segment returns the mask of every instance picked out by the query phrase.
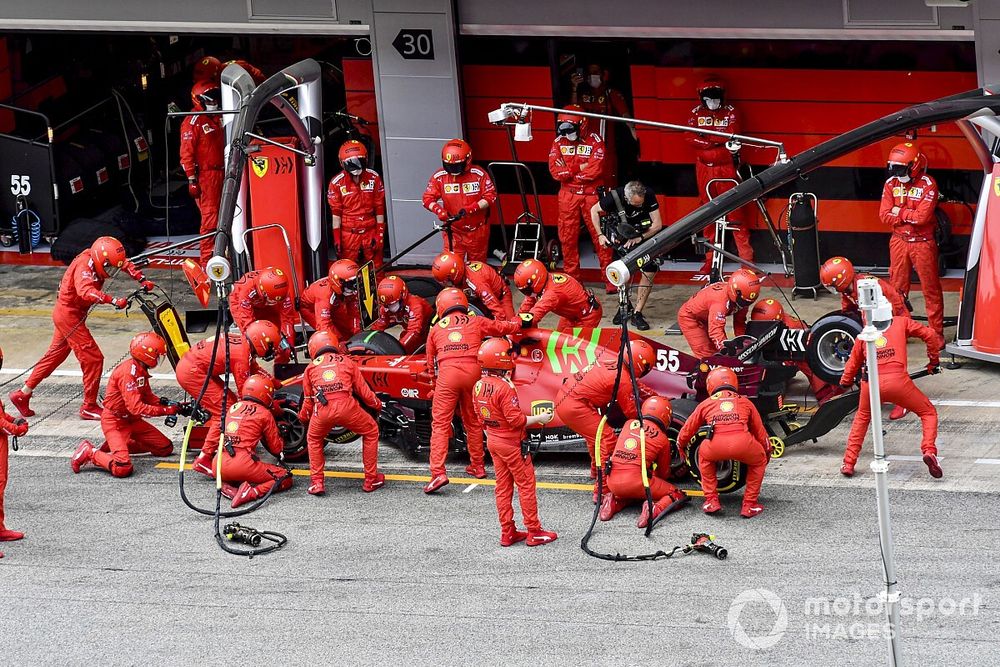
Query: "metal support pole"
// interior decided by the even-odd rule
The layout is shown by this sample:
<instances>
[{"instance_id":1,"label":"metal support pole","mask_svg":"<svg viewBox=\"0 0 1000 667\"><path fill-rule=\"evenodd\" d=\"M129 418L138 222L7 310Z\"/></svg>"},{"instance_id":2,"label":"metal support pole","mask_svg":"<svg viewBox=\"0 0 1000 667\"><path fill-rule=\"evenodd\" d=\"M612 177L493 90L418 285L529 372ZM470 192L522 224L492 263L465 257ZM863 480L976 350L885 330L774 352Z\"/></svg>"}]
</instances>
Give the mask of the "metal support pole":
<instances>
[{"instance_id":1,"label":"metal support pole","mask_svg":"<svg viewBox=\"0 0 1000 667\"><path fill-rule=\"evenodd\" d=\"M761 147L770 147L778 150L778 162L784 163L788 159L783 143L776 141L745 135L729 133L683 125L582 111L572 111L575 115L636 125L722 137L743 144ZM525 111L540 111L556 113L565 113L565 109L522 103L505 102L501 104L501 108L511 117L525 117Z\"/></svg>"},{"instance_id":2,"label":"metal support pole","mask_svg":"<svg viewBox=\"0 0 1000 667\"><path fill-rule=\"evenodd\" d=\"M891 667L902 665L899 632L899 593L897 583L893 537L891 523L887 477L889 462L886 458L883 439L876 341L883 335L874 325L873 316L878 298L884 299L874 280L859 281L859 301L865 316L866 325L858 337L866 346L866 361L871 418L871 430L874 449L874 459L869 466L875 475L880 548L885 578L885 590L879 595L886 607L888 630L888 649L887 664ZM874 283L876 298L869 302L861 296L864 282Z\"/></svg>"}]
</instances>

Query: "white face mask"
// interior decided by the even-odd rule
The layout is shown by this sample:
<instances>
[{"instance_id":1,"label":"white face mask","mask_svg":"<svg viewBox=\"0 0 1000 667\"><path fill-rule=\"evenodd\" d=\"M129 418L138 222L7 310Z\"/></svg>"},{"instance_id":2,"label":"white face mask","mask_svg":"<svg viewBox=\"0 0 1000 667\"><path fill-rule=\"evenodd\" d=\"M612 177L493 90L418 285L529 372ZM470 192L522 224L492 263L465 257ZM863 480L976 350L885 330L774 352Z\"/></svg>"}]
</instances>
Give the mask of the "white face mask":
<instances>
[{"instance_id":1,"label":"white face mask","mask_svg":"<svg viewBox=\"0 0 1000 667\"><path fill-rule=\"evenodd\" d=\"M600 87L602 83L602 77L599 75L589 75L589 83L591 87L596 89Z\"/></svg>"},{"instance_id":2,"label":"white face mask","mask_svg":"<svg viewBox=\"0 0 1000 667\"><path fill-rule=\"evenodd\" d=\"M398 301L387 305L387 310L392 313L398 312L402 306L402 301Z\"/></svg>"},{"instance_id":3,"label":"white face mask","mask_svg":"<svg viewBox=\"0 0 1000 667\"><path fill-rule=\"evenodd\" d=\"M566 135L564 135L567 140L571 141L575 141L578 139L578 135L575 131Z\"/></svg>"},{"instance_id":4,"label":"white face mask","mask_svg":"<svg viewBox=\"0 0 1000 667\"><path fill-rule=\"evenodd\" d=\"M206 110L209 111L217 111L220 107L216 104L209 103L207 104L206 105Z\"/></svg>"},{"instance_id":5,"label":"white face mask","mask_svg":"<svg viewBox=\"0 0 1000 667\"><path fill-rule=\"evenodd\" d=\"M910 182L911 178L910 176L901 176L896 178L902 183L906 183Z\"/></svg>"},{"instance_id":6,"label":"white face mask","mask_svg":"<svg viewBox=\"0 0 1000 667\"><path fill-rule=\"evenodd\" d=\"M706 99L705 104L708 109L713 111L718 110L721 106L721 99Z\"/></svg>"}]
</instances>

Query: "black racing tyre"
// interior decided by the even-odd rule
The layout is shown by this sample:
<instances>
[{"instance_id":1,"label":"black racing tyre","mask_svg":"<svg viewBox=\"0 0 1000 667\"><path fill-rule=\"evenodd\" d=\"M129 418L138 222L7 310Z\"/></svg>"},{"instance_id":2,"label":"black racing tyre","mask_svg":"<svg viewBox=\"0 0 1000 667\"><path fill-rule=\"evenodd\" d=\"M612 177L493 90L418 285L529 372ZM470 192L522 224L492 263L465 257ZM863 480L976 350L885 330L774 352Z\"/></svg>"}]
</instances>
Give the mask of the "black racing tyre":
<instances>
[{"instance_id":1,"label":"black racing tyre","mask_svg":"<svg viewBox=\"0 0 1000 667\"><path fill-rule=\"evenodd\" d=\"M380 331L362 331L347 341L347 348L350 354L371 355L404 355L405 351L399 341L393 335Z\"/></svg>"},{"instance_id":2,"label":"black racing tyre","mask_svg":"<svg viewBox=\"0 0 1000 667\"><path fill-rule=\"evenodd\" d=\"M736 491L746 485L746 466L741 462L733 460L716 462L717 493L727 493ZM698 452L702 443L702 439L697 439L688 449L688 465L692 477L700 483L700 472L696 463L698 459Z\"/></svg>"},{"instance_id":3,"label":"black racing tyre","mask_svg":"<svg viewBox=\"0 0 1000 667\"><path fill-rule=\"evenodd\" d=\"M297 461L304 460L308 455L305 434L305 426L298 420L298 411L301 405L301 387L283 389L275 394L275 400L285 399L286 403L282 409L281 414L276 417L276 422L284 442L284 456L287 461Z\"/></svg>"},{"instance_id":4,"label":"black racing tyre","mask_svg":"<svg viewBox=\"0 0 1000 667\"><path fill-rule=\"evenodd\" d=\"M404 279L411 293L424 299L429 302L432 308L436 308L436 296L443 288L438 282L430 278L422 277L406 277ZM492 315L489 310L484 307L477 301L473 300L469 306L469 311L477 315L488 317L492 319ZM436 315L432 319L432 323L437 321Z\"/></svg>"},{"instance_id":5,"label":"black racing tyre","mask_svg":"<svg viewBox=\"0 0 1000 667\"><path fill-rule=\"evenodd\" d=\"M675 399L671 400L672 414L671 422L667 430L669 439L672 444L671 455L671 472L670 479L684 479L689 473L687 462L680 454L676 439L684 423L697 406L697 402L689 399Z\"/></svg>"},{"instance_id":6,"label":"black racing tyre","mask_svg":"<svg viewBox=\"0 0 1000 667\"><path fill-rule=\"evenodd\" d=\"M432 278L418 276L414 277L404 276L403 278L410 292L427 300L433 305L436 296L443 288L437 281Z\"/></svg>"},{"instance_id":7,"label":"black racing tyre","mask_svg":"<svg viewBox=\"0 0 1000 667\"><path fill-rule=\"evenodd\" d=\"M817 320L810 328L806 348L806 361L815 375L824 381L835 385L839 383L856 338L862 329L862 324L855 318L842 313L832 313Z\"/></svg>"},{"instance_id":8,"label":"black racing tyre","mask_svg":"<svg viewBox=\"0 0 1000 667\"><path fill-rule=\"evenodd\" d=\"M717 463L718 493L727 493L735 491L743 487L746 482L746 467L742 462L729 460ZM698 450L701 443L700 439L688 447L688 460L681 457L677 448L674 448L671 467L675 474L679 476L686 472L694 479L700 483L700 472L697 464ZM673 415L669 432L670 437L676 442L676 437L681 427L697 406L697 402L686 399L676 399L671 402L673 410Z\"/></svg>"}]
</instances>

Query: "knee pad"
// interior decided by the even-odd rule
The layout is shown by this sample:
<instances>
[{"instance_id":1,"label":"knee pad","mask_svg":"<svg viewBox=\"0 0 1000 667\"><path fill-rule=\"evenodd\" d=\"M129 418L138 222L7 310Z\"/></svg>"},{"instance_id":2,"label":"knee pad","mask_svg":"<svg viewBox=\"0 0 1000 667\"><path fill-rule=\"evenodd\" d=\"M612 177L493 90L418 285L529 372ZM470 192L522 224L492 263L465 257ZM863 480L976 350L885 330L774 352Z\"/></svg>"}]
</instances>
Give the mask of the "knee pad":
<instances>
[{"instance_id":1,"label":"knee pad","mask_svg":"<svg viewBox=\"0 0 1000 667\"><path fill-rule=\"evenodd\" d=\"M112 462L110 471L113 477L118 478L124 478L130 476L133 472L133 467L131 463L126 463L124 464L116 462Z\"/></svg>"}]
</instances>

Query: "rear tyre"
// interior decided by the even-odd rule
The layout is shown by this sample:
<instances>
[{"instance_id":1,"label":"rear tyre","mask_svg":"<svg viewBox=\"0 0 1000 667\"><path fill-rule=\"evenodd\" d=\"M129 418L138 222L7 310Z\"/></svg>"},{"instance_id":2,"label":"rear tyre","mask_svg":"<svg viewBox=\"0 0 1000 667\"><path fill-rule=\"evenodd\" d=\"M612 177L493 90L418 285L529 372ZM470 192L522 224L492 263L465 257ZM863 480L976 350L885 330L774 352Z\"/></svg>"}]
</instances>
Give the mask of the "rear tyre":
<instances>
[{"instance_id":1,"label":"rear tyre","mask_svg":"<svg viewBox=\"0 0 1000 667\"><path fill-rule=\"evenodd\" d=\"M832 313L821 318L810 328L806 350L806 359L809 366L816 376L824 381L835 385L839 383L856 338L862 329L861 323L852 316L841 313Z\"/></svg>"},{"instance_id":2,"label":"rear tyre","mask_svg":"<svg viewBox=\"0 0 1000 667\"><path fill-rule=\"evenodd\" d=\"M352 354L371 355L404 355L405 351L399 341L393 335L380 331L362 331L348 340L347 345L348 352Z\"/></svg>"},{"instance_id":3,"label":"rear tyre","mask_svg":"<svg viewBox=\"0 0 1000 667\"><path fill-rule=\"evenodd\" d=\"M743 487L746 482L746 466L739 461L722 461L717 464L718 493L727 493L735 491ZM680 456L678 447L674 446L671 466L674 479L686 473L700 483L700 473L697 463L701 440L699 439L688 448L688 456L686 460ZM686 399L676 399L671 402L673 414L668 434L674 443L681 428L698 404L694 401Z\"/></svg>"}]
</instances>

